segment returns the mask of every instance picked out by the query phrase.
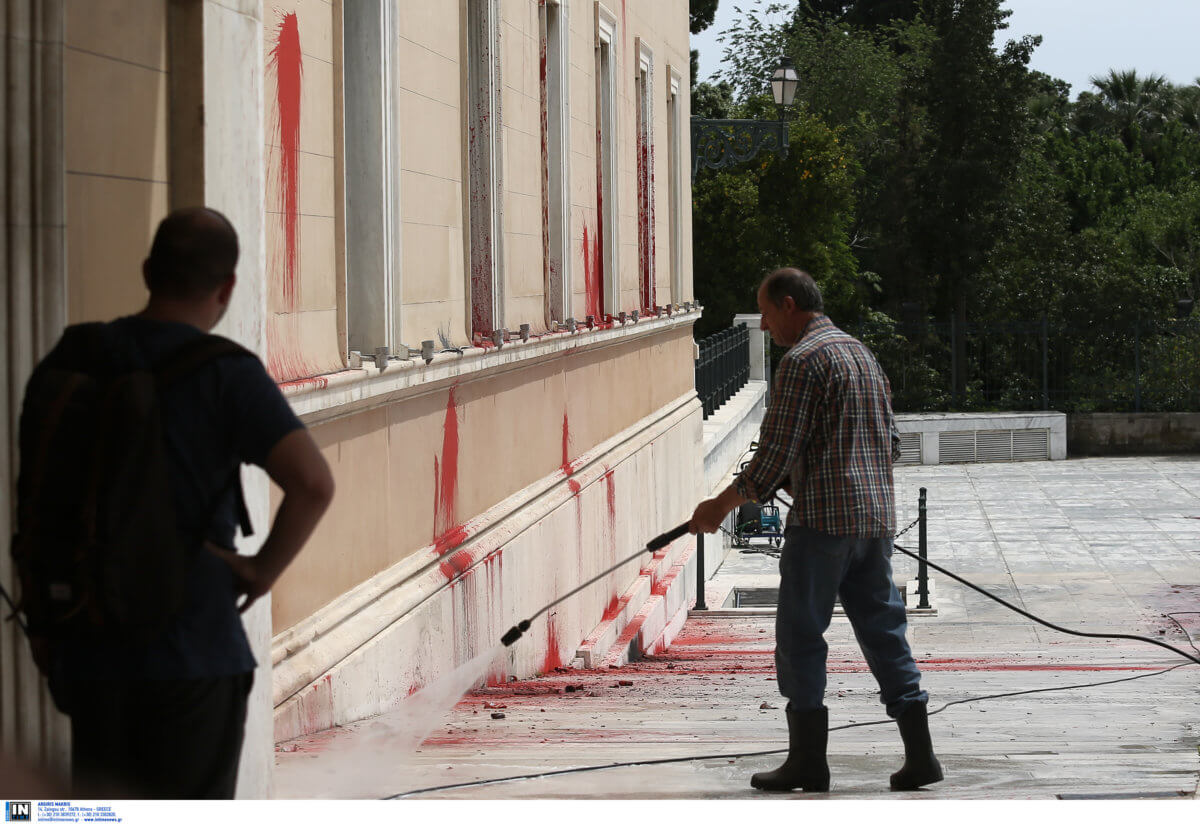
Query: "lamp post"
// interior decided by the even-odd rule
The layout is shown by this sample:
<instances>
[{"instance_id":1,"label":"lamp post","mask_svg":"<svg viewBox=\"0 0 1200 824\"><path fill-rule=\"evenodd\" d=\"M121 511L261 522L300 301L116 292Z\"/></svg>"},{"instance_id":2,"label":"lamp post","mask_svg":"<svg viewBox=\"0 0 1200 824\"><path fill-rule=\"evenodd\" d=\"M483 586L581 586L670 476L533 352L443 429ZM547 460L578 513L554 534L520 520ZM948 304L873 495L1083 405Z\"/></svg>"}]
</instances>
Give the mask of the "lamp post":
<instances>
[{"instance_id":1,"label":"lamp post","mask_svg":"<svg viewBox=\"0 0 1200 824\"><path fill-rule=\"evenodd\" d=\"M799 80L793 61L784 55L774 69L770 81L773 99L778 113L778 120L719 119L691 118L692 181L701 168L718 169L749 160L761 151L770 151L786 158L788 151L788 129L785 112L793 103Z\"/></svg>"}]
</instances>

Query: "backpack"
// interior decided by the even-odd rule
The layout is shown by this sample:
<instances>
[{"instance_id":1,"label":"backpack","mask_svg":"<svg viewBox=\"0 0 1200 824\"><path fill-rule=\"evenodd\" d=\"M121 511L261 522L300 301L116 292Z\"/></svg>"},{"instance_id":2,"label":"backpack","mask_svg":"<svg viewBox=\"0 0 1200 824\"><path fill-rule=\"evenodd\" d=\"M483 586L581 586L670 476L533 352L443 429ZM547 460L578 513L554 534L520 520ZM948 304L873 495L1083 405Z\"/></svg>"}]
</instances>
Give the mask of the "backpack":
<instances>
[{"instance_id":1,"label":"backpack","mask_svg":"<svg viewBox=\"0 0 1200 824\"><path fill-rule=\"evenodd\" d=\"M149 368L132 343L107 324L94 323L67 328L53 361L38 370L28 384L20 421L17 525L11 548L21 592L15 609L24 616L27 634L55 640L86 638L148 642L162 635L184 604L186 576L199 540L189 541L177 525L169 475L167 448L159 401L161 390L216 358L250 352L227 338L207 334L185 344L156 366ZM243 532L250 529L236 469L230 483L236 485ZM227 486L212 504L214 508L228 490Z\"/></svg>"}]
</instances>

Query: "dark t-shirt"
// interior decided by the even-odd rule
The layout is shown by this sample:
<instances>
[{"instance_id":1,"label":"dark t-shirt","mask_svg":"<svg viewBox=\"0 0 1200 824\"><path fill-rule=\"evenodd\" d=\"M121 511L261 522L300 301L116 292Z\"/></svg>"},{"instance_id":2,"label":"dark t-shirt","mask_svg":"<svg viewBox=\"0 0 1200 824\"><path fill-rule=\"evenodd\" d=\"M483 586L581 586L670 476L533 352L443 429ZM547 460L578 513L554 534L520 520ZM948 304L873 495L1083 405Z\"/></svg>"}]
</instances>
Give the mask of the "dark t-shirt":
<instances>
[{"instance_id":1,"label":"dark t-shirt","mask_svg":"<svg viewBox=\"0 0 1200 824\"><path fill-rule=\"evenodd\" d=\"M247 354L218 357L168 386L160 396L175 509L182 533L195 548L184 610L162 638L146 646L115 642L66 644L56 658L56 675L70 679L163 679L216 677L248 672L256 667L237 608L232 573L225 562L199 546L203 537L223 547L232 547L238 522L237 486L232 482L241 463L263 466L271 449L288 433L303 426L257 357ZM133 362L129 368L156 365L202 332L187 324L156 321L133 315L108 324L115 342ZM38 368L54 362L61 353L57 347ZM257 531L266 531L268 524L254 524Z\"/></svg>"}]
</instances>

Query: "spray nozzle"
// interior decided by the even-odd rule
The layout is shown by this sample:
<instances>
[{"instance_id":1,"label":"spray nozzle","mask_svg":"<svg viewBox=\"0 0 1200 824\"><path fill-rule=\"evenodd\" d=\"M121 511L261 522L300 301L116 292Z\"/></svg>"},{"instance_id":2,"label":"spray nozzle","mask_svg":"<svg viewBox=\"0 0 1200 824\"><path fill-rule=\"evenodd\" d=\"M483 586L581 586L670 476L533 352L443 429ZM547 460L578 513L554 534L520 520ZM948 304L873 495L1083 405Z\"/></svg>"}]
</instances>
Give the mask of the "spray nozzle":
<instances>
[{"instance_id":1,"label":"spray nozzle","mask_svg":"<svg viewBox=\"0 0 1200 824\"><path fill-rule=\"evenodd\" d=\"M530 621L524 618L519 624L515 625L507 631L501 639L502 644L507 647L512 645L517 640L530 628Z\"/></svg>"},{"instance_id":2,"label":"spray nozzle","mask_svg":"<svg viewBox=\"0 0 1200 824\"><path fill-rule=\"evenodd\" d=\"M689 531L689 522L686 522L654 538L647 543L646 550L652 552L658 551L685 534Z\"/></svg>"}]
</instances>

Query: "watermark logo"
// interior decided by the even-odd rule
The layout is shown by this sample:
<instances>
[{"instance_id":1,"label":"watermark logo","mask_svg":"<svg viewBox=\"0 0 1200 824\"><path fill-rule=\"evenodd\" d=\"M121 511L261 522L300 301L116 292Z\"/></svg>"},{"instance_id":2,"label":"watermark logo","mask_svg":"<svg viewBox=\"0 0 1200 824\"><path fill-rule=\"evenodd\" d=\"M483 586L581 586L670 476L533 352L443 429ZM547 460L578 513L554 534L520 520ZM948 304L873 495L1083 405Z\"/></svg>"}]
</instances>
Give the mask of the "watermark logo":
<instances>
[{"instance_id":1,"label":"watermark logo","mask_svg":"<svg viewBox=\"0 0 1200 824\"><path fill-rule=\"evenodd\" d=\"M5 822L27 822L32 821L32 802L28 801L10 801L5 803Z\"/></svg>"}]
</instances>

